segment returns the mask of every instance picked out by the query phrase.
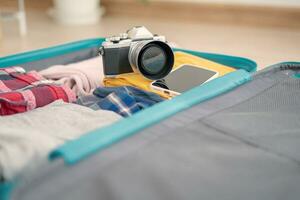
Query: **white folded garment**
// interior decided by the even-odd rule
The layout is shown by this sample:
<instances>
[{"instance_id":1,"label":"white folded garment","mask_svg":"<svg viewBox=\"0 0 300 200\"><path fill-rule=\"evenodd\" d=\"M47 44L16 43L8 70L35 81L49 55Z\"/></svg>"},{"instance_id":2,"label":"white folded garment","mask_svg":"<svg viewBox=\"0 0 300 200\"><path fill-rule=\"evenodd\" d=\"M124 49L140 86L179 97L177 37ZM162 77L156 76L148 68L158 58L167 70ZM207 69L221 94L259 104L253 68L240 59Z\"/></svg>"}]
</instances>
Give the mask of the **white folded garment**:
<instances>
[{"instance_id":1,"label":"white folded garment","mask_svg":"<svg viewBox=\"0 0 300 200\"><path fill-rule=\"evenodd\" d=\"M46 160L49 152L58 146L69 140L77 138L83 134L88 132L94 129L108 125L120 119L121 117L113 112L101 110L95 111L87 107L76 105L77 104L66 103L61 100L58 100L46 106L24 113L12 115L10 116L0 117L0 176L6 180L11 180L17 175L29 169L31 170L35 169Z\"/></svg>"},{"instance_id":2,"label":"white folded garment","mask_svg":"<svg viewBox=\"0 0 300 200\"><path fill-rule=\"evenodd\" d=\"M73 90L77 96L87 95L92 94L93 90L100 86L103 86L103 78L104 78L102 58L101 55L93 58L78 62L66 65L55 65L48 68L39 72L41 75L47 79L53 80L59 84L65 84Z\"/></svg>"}]
</instances>

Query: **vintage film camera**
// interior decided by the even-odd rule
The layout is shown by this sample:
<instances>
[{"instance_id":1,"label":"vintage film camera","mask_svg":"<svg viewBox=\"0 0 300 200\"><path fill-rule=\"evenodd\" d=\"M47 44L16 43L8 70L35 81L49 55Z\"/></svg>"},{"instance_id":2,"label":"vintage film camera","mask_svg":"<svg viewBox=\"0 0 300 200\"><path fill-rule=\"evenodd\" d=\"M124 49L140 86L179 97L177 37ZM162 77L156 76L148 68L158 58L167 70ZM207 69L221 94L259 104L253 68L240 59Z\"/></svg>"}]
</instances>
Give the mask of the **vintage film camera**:
<instances>
[{"instance_id":1,"label":"vintage film camera","mask_svg":"<svg viewBox=\"0 0 300 200\"><path fill-rule=\"evenodd\" d=\"M154 80L161 79L167 75L172 69L174 62L174 55L171 47L167 44L164 36L153 35L149 30L142 26L137 26L129 30L125 33L122 33L117 36L113 36L108 38L103 42L101 48L100 46L99 52L103 57L103 62L104 72L105 76L109 77L113 77L120 74L127 73L137 72L141 74L148 79Z\"/></svg>"}]
</instances>

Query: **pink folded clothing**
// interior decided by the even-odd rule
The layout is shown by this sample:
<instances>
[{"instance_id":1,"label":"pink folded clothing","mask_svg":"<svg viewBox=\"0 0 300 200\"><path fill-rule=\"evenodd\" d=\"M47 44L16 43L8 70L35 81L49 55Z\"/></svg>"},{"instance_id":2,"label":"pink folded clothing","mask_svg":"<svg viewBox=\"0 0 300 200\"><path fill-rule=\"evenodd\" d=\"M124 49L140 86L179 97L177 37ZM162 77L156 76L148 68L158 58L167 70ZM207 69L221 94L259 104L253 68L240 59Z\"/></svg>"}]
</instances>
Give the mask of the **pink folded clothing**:
<instances>
[{"instance_id":1,"label":"pink folded clothing","mask_svg":"<svg viewBox=\"0 0 300 200\"><path fill-rule=\"evenodd\" d=\"M53 80L55 83L62 84L70 88L74 91L77 96L81 96L88 95L92 94L93 90L100 86L103 86L103 80L104 76L103 72L102 57L98 56L93 58L75 63L70 64L66 65L58 65L52 66L46 69L39 72L41 75L47 79Z\"/></svg>"},{"instance_id":2,"label":"pink folded clothing","mask_svg":"<svg viewBox=\"0 0 300 200\"><path fill-rule=\"evenodd\" d=\"M56 100L61 99L66 102L74 102L76 99L74 92L68 87L55 84L50 81L46 80L40 75L37 72L33 71L26 73L24 69L20 67L11 67L7 68L0 68L0 115L8 115L25 112L36 108L44 106L51 103Z\"/></svg>"}]
</instances>

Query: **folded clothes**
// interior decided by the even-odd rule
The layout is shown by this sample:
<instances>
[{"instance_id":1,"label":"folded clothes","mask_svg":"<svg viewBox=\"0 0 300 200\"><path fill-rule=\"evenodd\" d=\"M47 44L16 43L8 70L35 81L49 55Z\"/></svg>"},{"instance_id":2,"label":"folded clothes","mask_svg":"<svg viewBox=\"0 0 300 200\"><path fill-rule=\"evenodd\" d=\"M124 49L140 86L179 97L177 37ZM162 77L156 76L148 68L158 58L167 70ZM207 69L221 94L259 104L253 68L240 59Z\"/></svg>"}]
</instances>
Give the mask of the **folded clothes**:
<instances>
[{"instance_id":1,"label":"folded clothes","mask_svg":"<svg viewBox=\"0 0 300 200\"><path fill-rule=\"evenodd\" d=\"M77 96L87 95L92 94L92 91L98 87L103 85L103 79L104 75L103 72L102 57L98 56L93 58L75 63L70 64L66 65L56 65L48 68L39 72L43 76L48 79L53 80L59 84L63 84L70 88L74 91Z\"/></svg>"},{"instance_id":2,"label":"folded clothes","mask_svg":"<svg viewBox=\"0 0 300 200\"><path fill-rule=\"evenodd\" d=\"M32 86L40 84L40 83L45 81L45 79L35 71L33 71L26 73L24 69L22 67L14 66L15 67L4 68L0 68L0 93L5 92L9 92L25 88L28 86Z\"/></svg>"},{"instance_id":3,"label":"folded clothes","mask_svg":"<svg viewBox=\"0 0 300 200\"><path fill-rule=\"evenodd\" d=\"M85 96L77 98L77 103L81 105L87 106L95 110L101 109L106 110L110 110L115 112L125 117L130 116L135 113L141 110L149 107L155 104L164 100L158 95L154 93L144 91L134 87L128 86L122 87L108 87L102 88L100 87L93 91L94 96Z\"/></svg>"},{"instance_id":4,"label":"folded clothes","mask_svg":"<svg viewBox=\"0 0 300 200\"><path fill-rule=\"evenodd\" d=\"M30 87L23 91L16 91L0 93L0 115L10 115L25 112L40 107L44 106L56 100L61 99L66 102L74 102L76 99L75 94L69 88L65 86L47 85L37 85L39 86Z\"/></svg>"},{"instance_id":5,"label":"folded clothes","mask_svg":"<svg viewBox=\"0 0 300 200\"><path fill-rule=\"evenodd\" d=\"M32 111L11 116L0 117L1 130L0 133L0 177L2 176L6 180L10 180L21 173L34 170L47 160L47 154L53 149L67 141L77 138L83 134L94 129L108 125L122 118L114 112L101 110L95 111L86 107L70 103L66 103L61 100L58 100L44 107L36 109Z\"/></svg>"},{"instance_id":6,"label":"folded clothes","mask_svg":"<svg viewBox=\"0 0 300 200\"><path fill-rule=\"evenodd\" d=\"M44 106L58 99L62 99L66 102L73 102L77 99L75 95L71 89L65 86L61 86L54 84L50 81L46 80L40 75L37 72L33 71L26 73L24 69L20 67L11 67L7 68L0 68L0 115L8 115L25 112L36 108Z\"/></svg>"},{"instance_id":7,"label":"folded clothes","mask_svg":"<svg viewBox=\"0 0 300 200\"><path fill-rule=\"evenodd\" d=\"M145 78L140 74L138 73L131 73L127 74L122 74L115 77L107 77L103 80L106 87L128 86L132 86L148 91L153 92L159 95L164 98L171 98L171 96L162 92L155 90L150 87L150 85L152 81ZM235 71L235 69L209 60L202 58L189 54L182 52L175 52L174 55L175 61L174 59L174 64L173 69L175 69L179 67L184 64L187 64L201 67L202 68L208 69L219 72L219 76L222 76L228 73ZM185 81L183 80L178 80L181 81Z\"/></svg>"}]
</instances>

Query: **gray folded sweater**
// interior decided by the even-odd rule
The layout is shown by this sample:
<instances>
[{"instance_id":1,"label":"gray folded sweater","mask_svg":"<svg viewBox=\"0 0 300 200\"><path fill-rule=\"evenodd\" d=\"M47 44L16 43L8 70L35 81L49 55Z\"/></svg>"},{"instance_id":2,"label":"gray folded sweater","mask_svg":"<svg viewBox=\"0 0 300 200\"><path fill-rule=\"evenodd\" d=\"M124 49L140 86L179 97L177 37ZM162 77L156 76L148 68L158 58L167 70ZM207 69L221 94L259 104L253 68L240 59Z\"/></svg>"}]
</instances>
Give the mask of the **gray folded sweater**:
<instances>
[{"instance_id":1,"label":"gray folded sweater","mask_svg":"<svg viewBox=\"0 0 300 200\"><path fill-rule=\"evenodd\" d=\"M113 112L101 110L95 111L89 108L70 103L66 103L61 100L58 100L44 107L40 108L24 113L12 115L10 116L0 117L0 176L6 180L10 180L27 169L35 169L48 158L46 157L50 151L69 140L77 138L83 134L88 132L94 129L108 125L120 119L121 117Z\"/></svg>"}]
</instances>

